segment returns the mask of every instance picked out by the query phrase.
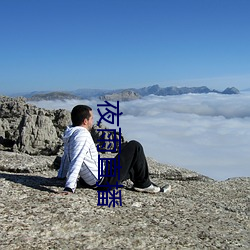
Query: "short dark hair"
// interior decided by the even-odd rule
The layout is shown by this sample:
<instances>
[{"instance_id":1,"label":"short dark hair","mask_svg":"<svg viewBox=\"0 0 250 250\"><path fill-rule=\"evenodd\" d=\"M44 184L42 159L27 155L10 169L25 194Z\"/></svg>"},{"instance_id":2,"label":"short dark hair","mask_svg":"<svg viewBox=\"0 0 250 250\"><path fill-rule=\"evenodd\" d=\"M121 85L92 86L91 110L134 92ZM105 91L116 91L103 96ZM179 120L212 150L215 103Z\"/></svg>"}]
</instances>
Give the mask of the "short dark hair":
<instances>
[{"instance_id":1,"label":"short dark hair","mask_svg":"<svg viewBox=\"0 0 250 250\"><path fill-rule=\"evenodd\" d=\"M92 111L92 110L89 106L85 105L77 105L72 109L71 114L72 125L75 126L80 126L84 120L85 119L89 120L90 116L91 116L90 111Z\"/></svg>"}]
</instances>

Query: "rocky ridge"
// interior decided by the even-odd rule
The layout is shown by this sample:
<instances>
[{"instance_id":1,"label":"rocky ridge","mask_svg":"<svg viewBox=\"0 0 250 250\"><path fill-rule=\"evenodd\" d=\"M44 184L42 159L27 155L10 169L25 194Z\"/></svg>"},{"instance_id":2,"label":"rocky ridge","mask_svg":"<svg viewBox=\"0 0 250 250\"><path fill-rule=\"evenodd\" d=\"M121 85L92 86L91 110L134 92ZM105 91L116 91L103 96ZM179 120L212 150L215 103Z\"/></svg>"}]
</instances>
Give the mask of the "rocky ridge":
<instances>
[{"instance_id":1,"label":"rocky ridge","mask_svg":"<svg viewBox=\"0 0 250 250\"><path fill-rule=\"evenodd\" d=\"M233 87L228 87L223 91L219 91L214 89L210 89L206 86L196 87L178 87L174 86L166 87L160 87L158 84L150 86L141 88L132 88L111 90L101 89L80 89L72 91L64 92L48 92L50 91L42 92L36 92L26 93L22 95L31 101L52 100L79 99L85 99L98 98L102 100L113 101L125 101L134 100L144 96L151 95L151 94L160 96L177 95L190 94L188 93L201 94L214 93L231 95L232 94L239 94L240 92L237 88Z\"/></svg>"},{"instance_id":2,"label":"rocky ridge","mask_svg":"<svg viewBox=\"0 0 250 250\"><path fill-rule=\"evenodd\" d=\"M61 136L65 127L69 121L69 113L63 110L52 111L41 109L26 103L24 98L15 98L1 97L0 108L0 133L1 137L0 160L0 222L1 226L0 237L0 243L1 249L146 249L250 249L249 235L250 229L249 217L250 213L250 178L234 178L220 182L186 169L159 163L147 157L151 180L160 185L170 183L172 187L172 192L165 194L161 193L153 195L131 191L132 182L126 181L122 190L122 206L97 206L98 197L96 190L87 189L79 186L75 194L65 196L61 194L65 181L55 179L62 151L62 145ZM92 132L95 141L102 135L96 126ZM111 157L115 154L108 154L104 157Z\"/></svg>"},{"instance_id":3,"label":"rocky ridge","mask_svg":"<svg viewBox=\"0 0 250 250\"><path fill-rule=\"evenodd\" d=\"M212 90L205 86L197 87L178 87L174 86L162 88L158 85L154 85L152 86L146 87L138 89L137 90L133 89L132 90L136 91L139 95L144 96L152 94L161 96L172 95L179 95L192 93L196 94L200 94L205 93L205 94L209 93L228 94L239 94L239 90L234 87L229 87L224 90L225 91L220 91L213 89Z\"/></svg>"},{"instance_id":4,"label":"rocky ridge","mask_svg":"<svg viewBox=\"0 0 250 250\"><path fill-rule=\"evenodd\" d=\"M229 88L227 88L223 91L212 90L205 86L199 87L176 87L174 86L170 87L162 88L158 85L154 85L152 86L146 87L138 89L134 89L124 90L102 96L100 98L101 100L114 101L118 100L121 101L128 101L138 99L144 96L153 95L161 96L176 95L191 94L189 93L196 94L207 94L209 93L226 94L230 95L235 94L240 94L239 90L233 87Z\"/></svg>"},{"instance_id":5,"label":"rocky ridge","mask_svg":"<svg viewBox=\"0 0 250 250\"><path fill-rule=\"evenodd\" d=\"M60 92L56 91L58 92L53 92L45 93L35 94L30 97L31 98L26 98L30 101L34 101L49 100L62 100L81 99L81 98L75 95L68 93L64 92Z\"/></svg>"}]
</instances>

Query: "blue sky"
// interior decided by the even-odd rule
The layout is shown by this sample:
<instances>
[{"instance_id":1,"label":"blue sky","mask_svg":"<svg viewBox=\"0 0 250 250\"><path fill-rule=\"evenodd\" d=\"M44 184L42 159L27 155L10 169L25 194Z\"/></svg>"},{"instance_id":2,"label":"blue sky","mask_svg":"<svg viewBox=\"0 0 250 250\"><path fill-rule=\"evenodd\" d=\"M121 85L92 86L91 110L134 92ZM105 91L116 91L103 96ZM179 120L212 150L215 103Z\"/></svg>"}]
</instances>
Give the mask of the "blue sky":
<instances>
[{"instance_id":1,"label":"blue sky","mask_svg":"<svg viewBox=\"0 0 250 250\"><path fill-rule=\"evenodd\" d=\"M222 89L228 86L234 86L240 89L250 88L250 1L246 0L117 0L21 0L0 0L0 94L5 94L29 91L64 90L74 90L80 88L103 88L107 89L133 87L140 87L158 84L163 87L168 86L198 86L205 85L211 88Z\"/></svg>"}]
</instances>

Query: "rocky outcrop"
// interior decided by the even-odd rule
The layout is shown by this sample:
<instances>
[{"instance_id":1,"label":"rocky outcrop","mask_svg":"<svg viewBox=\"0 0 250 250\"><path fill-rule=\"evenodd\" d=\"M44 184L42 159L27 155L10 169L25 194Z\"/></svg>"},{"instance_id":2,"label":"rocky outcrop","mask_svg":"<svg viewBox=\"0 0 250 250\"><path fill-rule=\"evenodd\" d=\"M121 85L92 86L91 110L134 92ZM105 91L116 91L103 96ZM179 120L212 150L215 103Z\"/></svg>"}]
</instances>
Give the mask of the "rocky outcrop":
<instances>
[{"instance_id":1,"label":"rocky outcrop","mask_svg":"<svg viewBox=\"0 0 250 250\"><path fill-rule=\"evenodd\" d=\"M69 111L63 109L55 110L46 110L27 103L25 98L13 98L1 96L0 99L0 150L8 150L18 152L23 152L32 155L61 155L63 148L63 141L62 139L64 131L67 125L71 124L70 113ZM99 131L99 129L107 129L102 123L100 126L94 125L91 133L96 143L98 143L98 138L106 139L104 131ZM117 138L120 136L110 131L109 139ZM121 142L125 141L123 135L121 135ZM103 147L104 150L108 145Z\"/></svg>"},{"instance_id":2,"label":"rocky outcrop","mask_svg":"<svg viewBox=\"0 0 250 250\"><path fill-rule=\"evenodd\" d=\"M8 149L8 150L24 152L30 154L42 154L49 155L58 153L60 148L62 145L62 134L67 124L70 124L70 114L65 110L59 110L53 111L42 109L30 104L26 103L26 99L22 98L11 98L2 96L0 99L0 139L1 149Z\"/></svg>"}]
</instances>

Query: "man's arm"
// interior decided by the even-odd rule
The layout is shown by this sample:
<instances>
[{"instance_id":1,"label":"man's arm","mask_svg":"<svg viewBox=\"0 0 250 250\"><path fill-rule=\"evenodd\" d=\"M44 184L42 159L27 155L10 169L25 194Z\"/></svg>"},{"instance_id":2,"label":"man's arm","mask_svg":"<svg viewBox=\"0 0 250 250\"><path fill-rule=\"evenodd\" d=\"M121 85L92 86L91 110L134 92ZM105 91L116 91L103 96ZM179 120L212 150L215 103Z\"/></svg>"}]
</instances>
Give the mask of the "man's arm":
<instances>
[{"instance_id":1,"label":"man's arm","mask_svg":"<svg viewBox=\"0 0 250 250\"><path fill-rule=\"evenodd\" d=\"M87 138L84 134L84 133L85 132L80 130L72 139L69 146L69 151L71 161L69 165L69 168L68 175L64 191L69 192L73 192L74 194L77 184L77 179L86 153L89 149L88 143L87 142Z\"/></svg>"}]
</instances>

